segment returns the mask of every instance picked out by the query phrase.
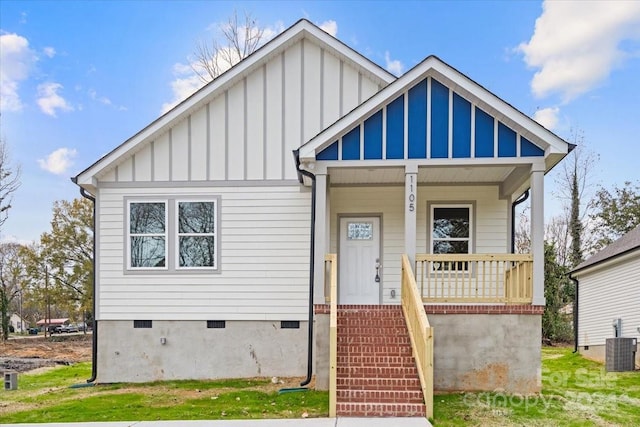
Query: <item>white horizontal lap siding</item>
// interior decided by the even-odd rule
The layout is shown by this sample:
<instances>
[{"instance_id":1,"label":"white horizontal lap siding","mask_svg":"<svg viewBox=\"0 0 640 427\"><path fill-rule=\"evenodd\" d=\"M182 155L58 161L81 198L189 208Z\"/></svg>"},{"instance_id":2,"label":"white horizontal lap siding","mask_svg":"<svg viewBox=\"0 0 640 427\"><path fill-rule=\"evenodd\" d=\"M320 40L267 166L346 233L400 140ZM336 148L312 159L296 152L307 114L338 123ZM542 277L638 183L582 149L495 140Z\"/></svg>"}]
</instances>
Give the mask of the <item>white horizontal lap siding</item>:
<instances>
[{"instance_id":1,"label":"white horizontal lap siding","mask_svg":"<svg viewBox=\"0 0 640 427\"><path fill-rule=\"evenodd\" d=\"M310 193L296 185L289 187L198 187L188 188L100 189L99 233L99 320L151 319L160 320L305 320L307 315L309 266ZM210 195L220 196L220 228L219 232L220 274L182 273L126 274L123 254L125 246L125 198L174 198Z\"/></svg>"},{"instance_id":2,"label":"white horizontal lap siding","mask_svg":"<svg viewBox=\"0 0 640 427\"><path fill-rule=\"evenodd\" d=\"M333 187L331 191L331 225L330 229L331 237L331 251L337 254L339 237L338 232L338 216L353 216L382 215L381 225L383 234L382 239L382 261L383 303L397 303L399 298L393 300L389 299L391 289L399 289L401 270L401 256L404 251L404 213L403 209L404 191L401 187Z\"/></svg>"},{"instance_id":3,"label":"white horizontal lap siding","mask_svg":"<svg viewBox=\"0 0 640 427\"><path fill-rule=\"evenodd\" d=\"M640 251L637 251L636 256L632 258L583 275L579 275L578 345L604 345L606 338L614 338L613 319L622 318L622 337L640 337L640 334L637 329L640 325Z\"/></svg>"}]
</instances>

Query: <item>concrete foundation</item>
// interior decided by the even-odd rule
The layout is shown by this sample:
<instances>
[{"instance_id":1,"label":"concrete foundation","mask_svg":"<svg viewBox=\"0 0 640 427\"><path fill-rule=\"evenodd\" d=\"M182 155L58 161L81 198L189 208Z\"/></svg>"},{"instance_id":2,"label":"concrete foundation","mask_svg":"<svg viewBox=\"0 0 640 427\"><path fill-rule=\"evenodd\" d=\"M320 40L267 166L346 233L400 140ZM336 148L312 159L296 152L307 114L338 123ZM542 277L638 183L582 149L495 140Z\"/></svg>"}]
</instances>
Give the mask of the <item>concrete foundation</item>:
<instances>
[{"instance_id":1,"label":"concrete foundation","mask_svg":"<svg viewBox=\"0 0 640 427\"><path fill-rule=\"evenodd\" d=\"M439 391L492 391L497 390L513 393L530 394L541 390L541 314L428 314L429 320L435 331L434 342L434 390ZM329 371L329 314L316 314L315 374L317 389L328 389Z\"/></svg>"},{"instance_id":2,"label":"concrete foundation","mask_svg":"<svg viewBox=\"0 0 640 427\"><path fill-rule=\"evenodd\" d=\"M510 393L528 394L540 391L541 385L541 316L526 314L429 314L429 320L434 329L434 388L438 391L491 391L498 390Z\"/></svg>"},{"instance_id":3,"label":"concrete foundation","mask_svg":"<svg viewBox=\"0 0 640 427\"><path fill-rule=\"evenodd\" d=\"M98 383L127 382L144 382L160 380L189 379L203 379L284 376L305 376L307 368L307 344L308 322L300 322L300 329L281 329L281 322L265 321L227 321L225 329L208 329L206 321L153 321L152 328L134 328L132 321L100 321L98 340Z\"/></svg>"},{"instance_id":4,"label":"concrete foundation","mask_svg":"<svg viewBox=\"0 0 640 427\"><path fill-rule=\"evenodd\" d=\"M606 345L591 345L586 347L584 346L577 347L580 354L587 358L604 364L606 360ZM637 350L636 348L635 363L636 369L640 369L640 344L639 344ZM640 343L640 339L637 341Z\"/></svg>"}]
</instances>

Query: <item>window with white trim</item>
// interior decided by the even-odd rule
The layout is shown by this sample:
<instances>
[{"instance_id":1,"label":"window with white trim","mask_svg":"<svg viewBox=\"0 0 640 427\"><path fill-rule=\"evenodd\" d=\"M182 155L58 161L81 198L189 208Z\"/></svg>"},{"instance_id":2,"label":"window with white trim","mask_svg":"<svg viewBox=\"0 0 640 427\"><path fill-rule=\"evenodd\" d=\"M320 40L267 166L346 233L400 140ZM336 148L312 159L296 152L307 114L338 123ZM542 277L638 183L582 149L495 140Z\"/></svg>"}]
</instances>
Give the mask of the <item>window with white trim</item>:
<instances>
[{"instance_id":1,"label":"window with white trim","mask_svg":"<svg viewBox=\"0 0 640 427\"><path fill-rule=\"evenodd\" d=\"M166 270L171 272L201 270L206 271L219 271L218 217L219 197L201 199L196 197L187 199L171 198L163 200L127 200L126 205L126 235L127 247L126 270L130 272L146 272Z\"/></svg>"},{"instance_id":2,"label":"window with white trim","mask_svg":"<svg viewBox=\"0 0 640 427\"><path fill-rule=\"evenodd\" d=\"M151 201L149 202L129 202L128 207L128 264L131 269L150 269L159 268L166 269L167 233L167 215L166 202Z\"/></svg>"},{"instance_id":3,"label":"window with white trim","mask_svg":"<svg viewBox=\"0 0 640 427\"><path fill-rule=\"evenodd\" d=\"M431 205L431 250L433 254L466 254L471 253L472 243L472 205ZM466 262L460 262L452 267L456 270L466 270L468 266ZM439 266L446 269L452 268L447 266Z\"/></svg>"},{"instance_id":4,"label":"window with white trim","mask_svg":"<svg viewBox=\"0 0 640 427\"><path fill-rule=\"evenodd\" d=\"M177 268L216 268L216 201L177 201L177 246L176 250L177 260L176 264Z\"/></svg>"}]
</instances>

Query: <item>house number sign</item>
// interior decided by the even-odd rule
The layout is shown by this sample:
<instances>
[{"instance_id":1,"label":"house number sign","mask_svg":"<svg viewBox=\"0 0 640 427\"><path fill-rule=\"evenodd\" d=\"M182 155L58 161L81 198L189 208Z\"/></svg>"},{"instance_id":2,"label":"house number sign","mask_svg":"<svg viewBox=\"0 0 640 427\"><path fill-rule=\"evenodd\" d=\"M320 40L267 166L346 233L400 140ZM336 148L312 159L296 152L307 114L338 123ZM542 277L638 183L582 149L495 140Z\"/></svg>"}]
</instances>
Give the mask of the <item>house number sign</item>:
<instances>
[{"instance_id":1,"label":"house number sign","mask_svg":"<svg viewBox=\"0 0 640 427\"><path fill-rule=\"evenodd\" d=\"M408 174L409 182L408 182L407 203L407 207L409 212L414 212L415 210L416 193L415 192L416 185L415 184L415 174Z\"/></svg>"}]
</instances>

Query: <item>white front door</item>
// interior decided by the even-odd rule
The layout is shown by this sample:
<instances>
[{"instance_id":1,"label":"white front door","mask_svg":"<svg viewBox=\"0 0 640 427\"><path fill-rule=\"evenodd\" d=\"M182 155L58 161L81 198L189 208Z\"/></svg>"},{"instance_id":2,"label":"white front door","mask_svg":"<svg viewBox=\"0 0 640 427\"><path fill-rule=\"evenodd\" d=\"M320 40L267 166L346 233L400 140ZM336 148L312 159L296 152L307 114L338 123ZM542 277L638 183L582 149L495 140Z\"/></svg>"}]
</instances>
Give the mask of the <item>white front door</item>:
<instances>
[{"instance_id":1,"label":"white front door","mask_svg":"<svg viewBox=\"0 0 640 427\"><path fill-rule=\"evenodd\" d=\"M349 217L340 219L339 300L339 304L379 304L381 280L376 281L377 273L381 274L381 270L377 270L376 266L380 264L380 217Z\"/></svg>"}]
</instances>

